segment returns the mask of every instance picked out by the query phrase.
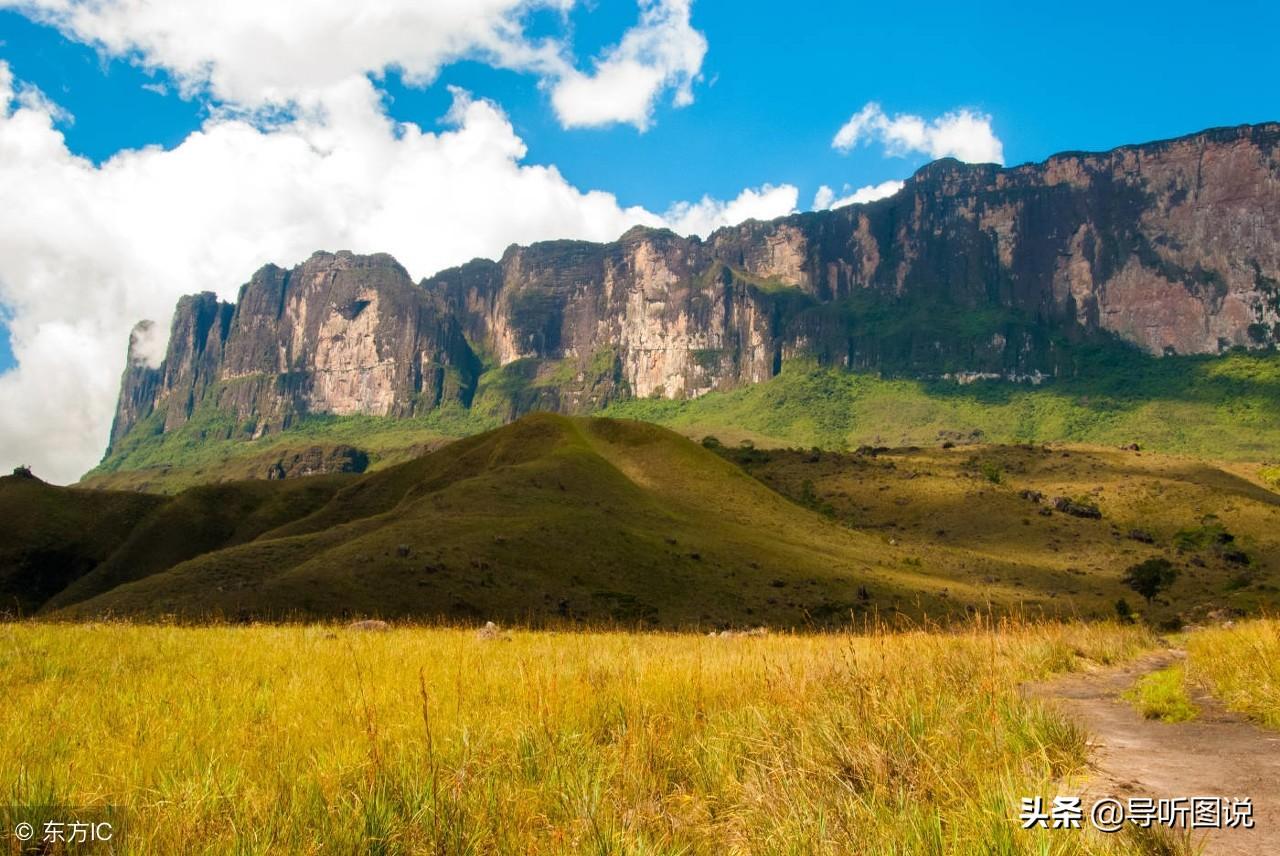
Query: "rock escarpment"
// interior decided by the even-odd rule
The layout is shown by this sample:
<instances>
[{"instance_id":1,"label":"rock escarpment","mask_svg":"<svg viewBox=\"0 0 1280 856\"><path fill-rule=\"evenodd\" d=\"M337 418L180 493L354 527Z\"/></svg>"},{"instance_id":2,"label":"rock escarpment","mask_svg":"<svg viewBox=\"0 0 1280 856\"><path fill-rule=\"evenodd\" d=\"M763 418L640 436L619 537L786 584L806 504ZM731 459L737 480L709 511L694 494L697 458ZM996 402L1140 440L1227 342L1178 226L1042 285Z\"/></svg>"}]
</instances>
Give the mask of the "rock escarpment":
<instances>
[{"instance_id":1,"label":"rock escarpment","mask_svg":"<svg viewBox=\"0 0 1280 856\"><path fill-rule=\"evenodd\" d=\"M131 351L112 435L113 446L144 421L153 431L172 431L201 411L224 419L227 432L254 436L283 428L305 413L414 416L448 404L470 407L485 370L502 374L508 416L539 408L583 413L622 396L685 398L768 379L797 356L853 369L928 376L1041 378L1069 370L1073 343L1117 338L1153 353L1216 353L1234 347L1268 347L1280 340L1280 123L1224 129L1097 154L1070 153L1011 169L941 160L920 170L897 195L877 202L724 228L703 240L637 227L610 244L558 240L508 249L499 261L477 260L414 284L391 257L319 253L290 272L270 265L255 274L233 306L202 293L178 304L165 362L150 369Z\"/></svg>"},{"instance_id":2,"label":"rock escarpment","mask_svg":"<svg viewBox=\"0 0 1280 856\"><path fill-rule=\"evenodd\" d=\"M401 266L388 255L318 254L288 272L270 264L258 271L242 289L235 305L220 302L211 292L182 298L177 305L165 359L159 368L150 368L134 354L138 336L133 338L111 439L114 445L143 420L152 420L154 430L173 431L199 411L220 416L237 430L254 437L287 427L305 413L354 414L408 417L451 402L468 405L481 367L457 320L438 298L415 285Z\"/></svg>"}]
</instances>

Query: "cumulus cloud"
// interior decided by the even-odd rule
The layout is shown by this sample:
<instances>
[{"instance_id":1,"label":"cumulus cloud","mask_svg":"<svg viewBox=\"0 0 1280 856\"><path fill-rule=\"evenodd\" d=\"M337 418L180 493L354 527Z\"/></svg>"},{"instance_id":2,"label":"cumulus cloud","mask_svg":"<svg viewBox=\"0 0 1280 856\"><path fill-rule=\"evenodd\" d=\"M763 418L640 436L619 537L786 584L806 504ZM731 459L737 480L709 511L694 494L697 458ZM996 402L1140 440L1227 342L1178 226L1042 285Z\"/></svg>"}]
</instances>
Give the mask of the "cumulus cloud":
<instances>
[{"instance_id":1,"label":"cumulus cloud","mask_svg":"<svg viewBox=\"0 0 1280 856\"><path fill-rule=\"evenodd\" d=\"M627 33L619 44L606 52L589 75L569 69L552 89L552 103L563 125L567 127L599 126L615 123L631 123L643 130L649 126L653 107L663 90L674 89L673 104L684 107L693 101L692 84L698 77L708 47L705 38L691 26L691 0L640 0L641 18L639 24Z\"/></svg>"},{"instance_id":2,"label":"cumulus cloud","mask_svg":"<svg viewBox=\"0 0 1280 856\"><path fill-rule=\"evenodd\" d=\"M578 0L382 0L376 3L354 3L343 0L218 0L0 0L0 8L14 8L112 56L128 56L146 67L171 73L186 96L208 93L214 100L252 111L323 105L323 94L355 77L399 69L410 83L429 84L443 65L469 56L499 67L539 74L565 127L630 123L646 129L660 96L669 89L677 106L688 104L707 49L706 39L690 25L690 0L639 0L639 21L585 73L576 67L569 42L560 37L531 38L523 25L531 11L542 9L567 15Z\"/></svg>"},{"instance_id":3,"label":"cumulus cloud","mask_svg":"<svg viewBox=\"0 0 1280 856\"><path fill-rule=\"evenodd\" d=\"M951 111L931 120L917 115L901 114L889 117L877 102L869 102L841 127L833 139L832 147L845 153L861 142L877 142L884 146L886 155L901 156L913 153L921 153L933 158L952 157L972 163L1004 163L1003 145L991 128L991 116L966 109Z\"/></svg>"},{"instance_id":4,"label":"cumulus cloud","mask_svg":"<svg viewBox=\"0 0 1280 856\"><path fill-rule=\"evenodd\" d=\"M552 166L523 163L526 147L499 106L456 89L447 129L435 134L388 118L373 83L359 75L331 84L318 97L324 110L302 112L288 121L263 125L220 113L175 148L124 151L98 166L69 152L57 125L57 108L35 90L16 84L8 67L0 61L0 197L11 201L0 208L0 302L11 310L10 330L18 367L0 376L0 465L32 464L40 476L68 482L96 463L106 441L130 330L138 319L155 319L163 332L179 295L209 289L230 300L255 269L268 262L291 266L320 248L391 252L418 278L477 256L497 256L508 243L563 237L610 240L637 223L701 232L740 217L781 215L795 206L795 188L761 188L725 204L710 200L673 208L669 219L638 207L622 207L611 193L578 190Z\"/></svg>"},{"instance_id":5,"label":"cumulus cloud","mask_svg":"<svg viewBox=\"0 0 1280 856\"><path fill-rule=\"evenodd\" d=\"M864 186L850 193L847 184L845 188L846 195L838 196L832 188L826 185L821 185L816 193L812 206L813 210L823 210L842 207L850 204L867 203L894 195L904 186L904 182L895 180L889 180L876 185Z\"/></svg>"},{"instance_id":6,"label":"cumulus cloud","mask_svg":"<svg viewBox=\"0 0 1280 856\"><path fill-rule=\"evenodd\" d=\"M664 217L667 225L679 234L695 234L704 237L717 228L742 222L749 219L765 220L791 213L795 210L799 192L795 186L787 184L777 186L766 184L758 189L744 189L736 198L727 201L717 200L707 196L696 202L680 202L669 208Z\"/></svg>"}]
</instances>

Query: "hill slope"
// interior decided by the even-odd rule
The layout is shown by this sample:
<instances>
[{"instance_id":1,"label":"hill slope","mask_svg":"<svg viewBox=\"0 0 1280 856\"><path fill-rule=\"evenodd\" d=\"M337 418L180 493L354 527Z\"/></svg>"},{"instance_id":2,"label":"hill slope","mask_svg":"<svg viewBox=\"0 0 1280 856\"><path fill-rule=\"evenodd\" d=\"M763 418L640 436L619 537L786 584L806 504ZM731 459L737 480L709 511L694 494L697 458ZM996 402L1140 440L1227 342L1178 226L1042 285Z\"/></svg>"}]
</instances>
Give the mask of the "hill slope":
<instances>
[{"instance_id":1,"label":"hill slope","mask_svg":"<svg viewBox=\"0 0 1280 856\"><path fill-rule=\"evenodd\" d=\"M1169 597L1142 609L1153 618L1193 617L1215 608L1249 610L1278 603L1280 498L1251 464L1226 469L1148 452L959 444L953 448L878 450L857 453L705 447L660 427L631 421L538 414L369 474L234 483L194 488L171 498L0 482L0 503L38 491L45 506L78 509L97 498L104 509L135 508L134 517L49 515L78 527L104 521L65 587L40 601L45 613L70 617L106 615L256 618L379 616L414 619L625 622L664 626L837 624L875 613L943 617L974 608L1107 617L1119 597L1136 598L1120 581L1127 567L1149 558L1168 557L1183 573ZM1059 495L1099 507L1100 520L1054 512L1052 499Z\"/></svg>"},{"instance_id":2,"label":"hill slope","mask_svg":"<svg viewBox=\"0 0 1280 856\"><path fill-rule=\"evenodd\" d=\"M165 561L134 553L128 562L111 561L48 604L55 614L79 617L104 614L257 617L376 615L394 617L524 620L613 620L663 625L768 623L790 625L848 619L850 610L888 608L896 601L936 613L949 609L933 581L881 564L879 538L851 531L785 499L722 459L671 431L639 423L538 414L367 476L338 476L298 498L306 479L293 483L289 512L277 510L289 481L222 485L221 510L239 500L254 518L232 514L216 527L224 546L126 582L119 576L121 568L154 568ZM145 538L210 488L183 493L155 512L127 543L135 549ZM249 539L271 514L285 522ZM242 496L267 496L257 506Z\"/></svg>"}]
</instances>

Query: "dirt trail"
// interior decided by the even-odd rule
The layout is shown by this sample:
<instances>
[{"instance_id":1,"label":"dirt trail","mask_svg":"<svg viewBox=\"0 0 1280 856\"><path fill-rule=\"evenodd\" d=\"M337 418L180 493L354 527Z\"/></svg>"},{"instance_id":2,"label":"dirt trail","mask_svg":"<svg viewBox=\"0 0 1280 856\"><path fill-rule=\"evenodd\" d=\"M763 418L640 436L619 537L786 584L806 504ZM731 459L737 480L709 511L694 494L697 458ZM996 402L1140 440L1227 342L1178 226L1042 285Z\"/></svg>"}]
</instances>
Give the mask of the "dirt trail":
<instances>
[{"instance_id":1,"label":"dirt trail","mask_svg":"<svg viewBox=\"0 0 1280 856\"><path fill-rule=\"evenodd\" d=\"M1120 668L1072 675L1029 688L1034 695L1053 701L1088 728L1093 748L1084 804L1107 795L1123 800L1136 796L1159 798L1206 796L1247 797L1253 800L1255 829L1195 830L1195 842L1203 845L1206 856L1225 854L1280 854L1280 733L1259 729L1199 690L1192 693L1201 714L1191 722L1173 724L1142 718L1129 703L1119 698L1142 675L1168 666L1184 656L1182 651L1166 650L1148 655Z\"/></svg>"}]
</instances>

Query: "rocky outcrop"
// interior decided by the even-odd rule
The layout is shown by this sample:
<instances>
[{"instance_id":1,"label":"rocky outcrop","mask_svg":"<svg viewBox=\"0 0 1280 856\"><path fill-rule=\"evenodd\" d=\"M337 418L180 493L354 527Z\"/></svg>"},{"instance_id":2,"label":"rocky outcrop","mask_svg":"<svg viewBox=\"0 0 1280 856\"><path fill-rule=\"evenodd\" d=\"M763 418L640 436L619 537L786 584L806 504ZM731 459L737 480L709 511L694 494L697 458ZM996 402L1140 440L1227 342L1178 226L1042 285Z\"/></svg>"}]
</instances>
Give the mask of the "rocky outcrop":
<instances>
[{"instance_id":1,"label":"rocky outcrop","mask_svg":"<svg viewBox=\"0 0 1280 856\"><path fill-rule=\"evenodd\" d=\"M555 241L508 249L499 261L477 260L414 284L391 257L319 253L290 272L270 265L255 274L233 306L204 293L179 302L163 366L149 369L131 348L112 437L113 446L142 422L168 432L203 408L225 419L225 433L258 437L308 413L413 416L451 402L470 407L483 367L503 374L508 416L539 408L582 413L621 396L684 398L767 379L796 356L859 370L966 379L997 377L1037 381L1072 369L1071 348L1079 342L1120 339L1156 355L1270 346L1280 337L1280 124L1211 130L1179 139L1094 154L1070 153L1010 169L942 160L922 168L893 198L722 229L703 240L637 227L610 244Z\"/></svg>"},{"instance_id":2,"label":"rocky outcrop","mask_svg":"<svg viewBox=\"0 0 1280 856\"><path fill-rule=\"evenodd\" d=\"M369 455L364 451L344 444L331 447L313 446L301 451L286 453L268 467L265 475L268 480L290 479L316 475L346 473L364 473L369 464Z\"/></svg>"},{"instance_id":3,"label":"rocky outcrop","mask_svg":"<svg viewBox=\"0 0 1280 856\"><path fill-rule=\"evenodd\" d=\"M235 305L221 303L210 293L183 298L176 309L166 355L160 369L147 368L134 351L139 337L135 331L112 436L114 444L140 422L154 419L154 429L170 431L186 423L201 408L222 418L225 436L257 436L287 427L299 416L307 413L360 414L407 417L436 408L446 401L469 405L480 367L457 321L437 297L415 285L401 266L388 255L360 256L343 253L317 253L293 270L265 266L242 288Z\"/></svg>"}]
</instances>

